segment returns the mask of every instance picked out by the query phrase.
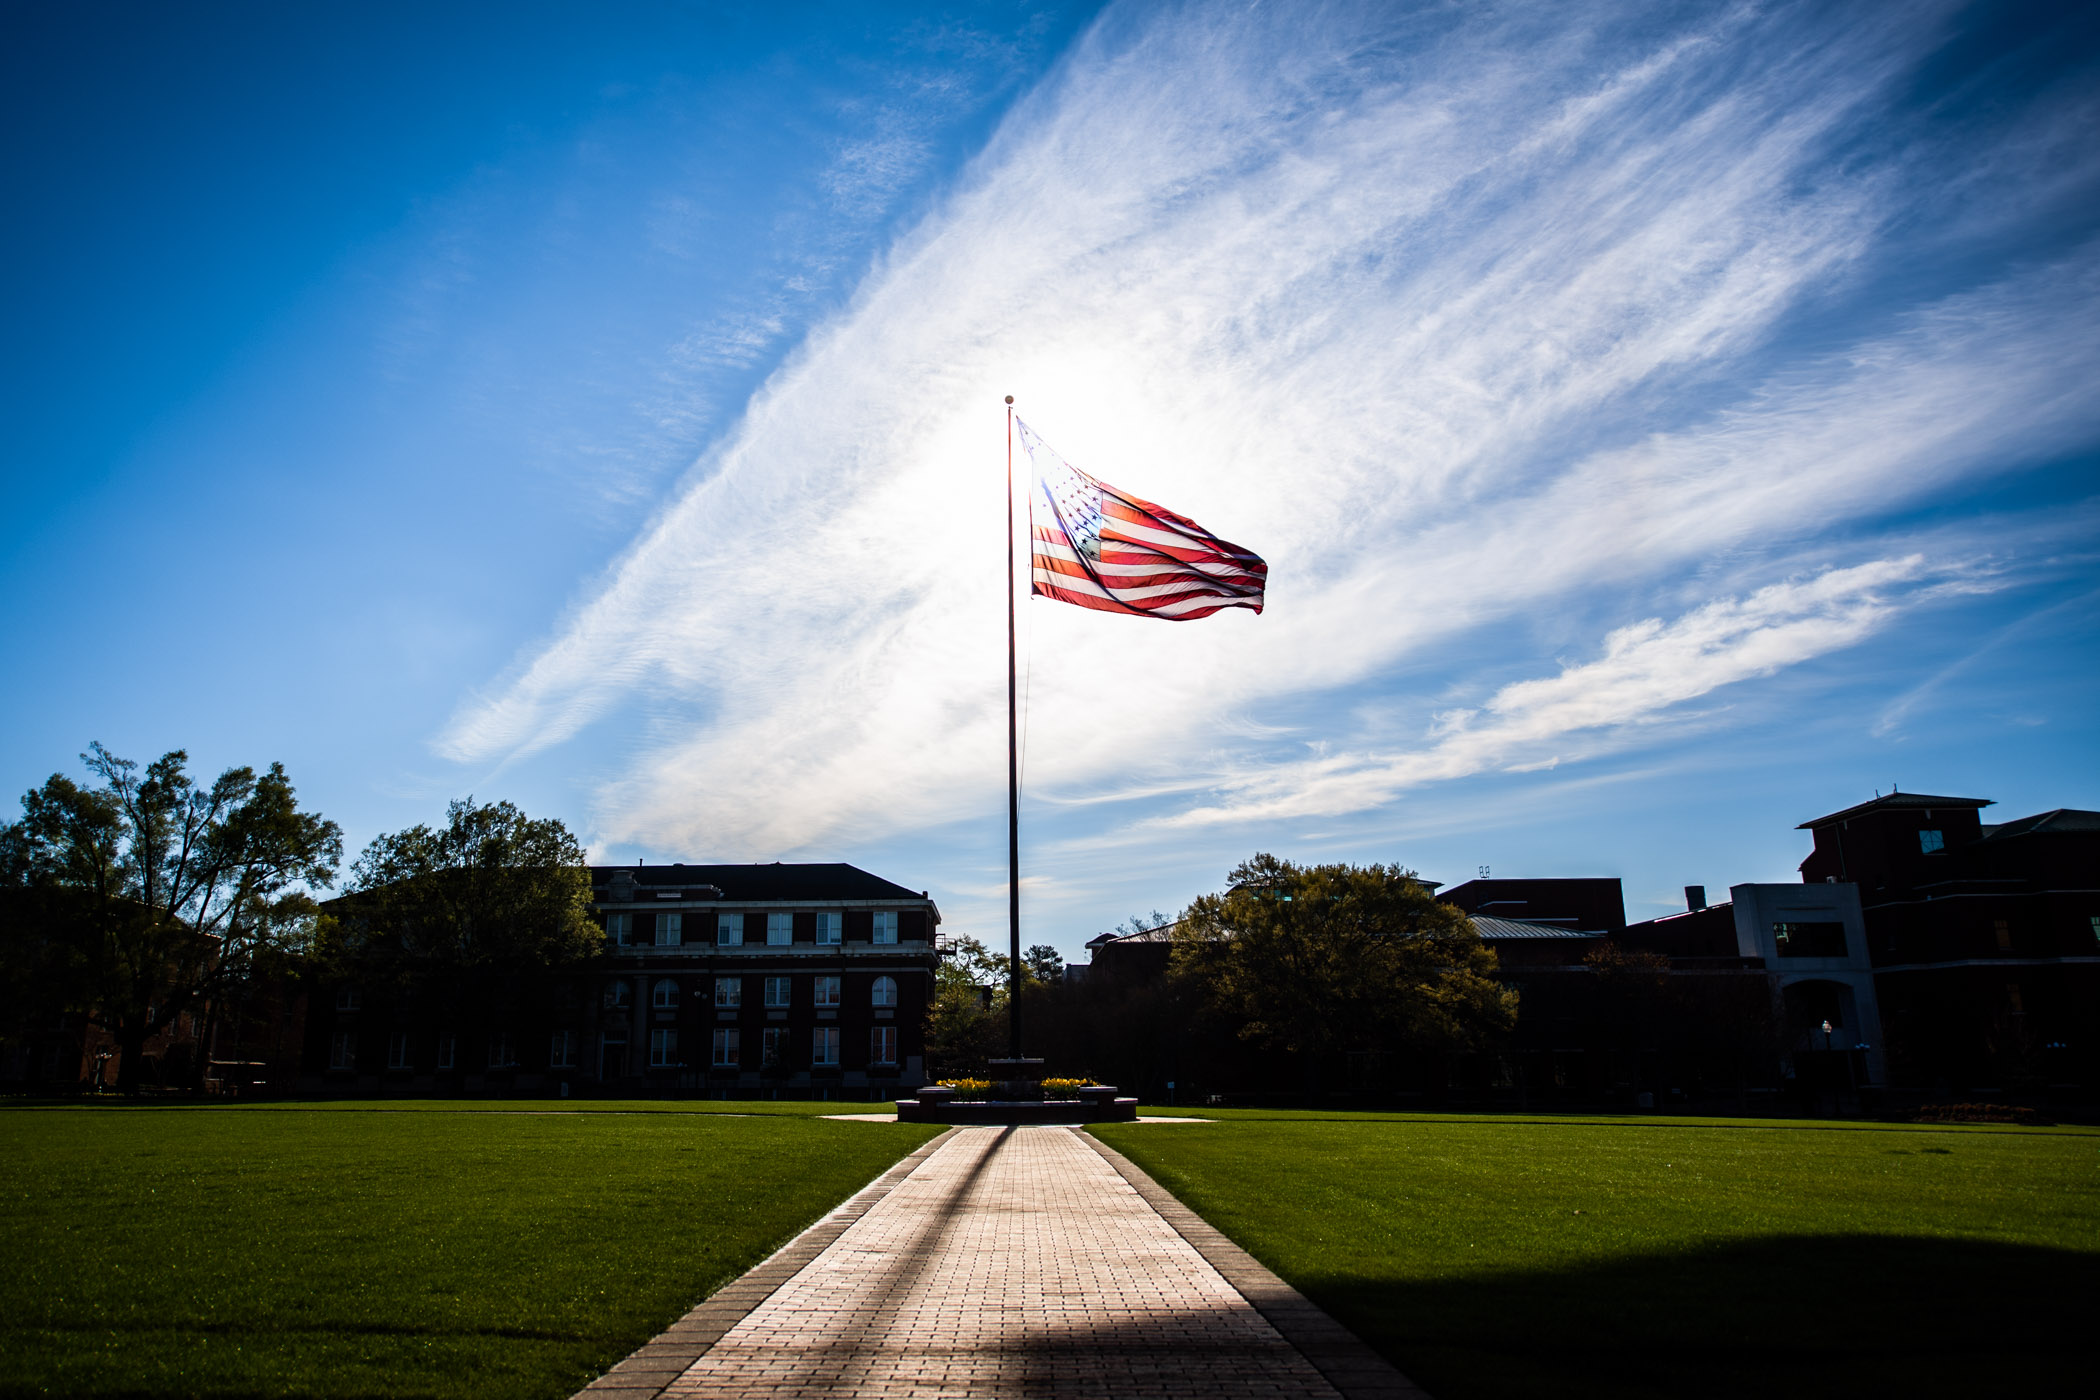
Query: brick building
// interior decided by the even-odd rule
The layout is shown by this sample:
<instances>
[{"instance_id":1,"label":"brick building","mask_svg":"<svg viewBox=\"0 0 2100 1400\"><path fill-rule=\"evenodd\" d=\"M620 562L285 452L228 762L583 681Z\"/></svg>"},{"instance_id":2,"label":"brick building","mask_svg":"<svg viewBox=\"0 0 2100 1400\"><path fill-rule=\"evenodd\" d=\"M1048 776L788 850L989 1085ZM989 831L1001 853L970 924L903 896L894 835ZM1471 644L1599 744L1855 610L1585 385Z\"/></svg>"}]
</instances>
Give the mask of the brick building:
<instances>
[{"instance_id":1,"label":"brick building","mask_svg":"<svg viewBox=\"0 0 2100 1400\"><path fill-rule=\"evenodd\" d=\"M2060 809L1996 824L1981 821L1988 799L1895 793L1802 823L1815 842L1800 868L1804 884L1856 886L1895 1082L1931 1089L2092 1086L2100 1081L2100 812Z\"/></svg>"},{"instance_id":2,"label":"brick building","mask_svg":"<svg viewBox=\"0 0 2100 1400\"><path fill-rule=\"evenodd\" d=\"M932 997L938 909L929 897L846 864L591 866L595 910L606 928L606 952L588 966L531 984L491 985L466 996L408 998L346 984L317 999L309 1015L305 1083L309 1088L370 1092L715 1093L738 1097L776 1091L801 1096L880 1098L924 1083L923 1022Z\"/></svg>"}]
</instances>

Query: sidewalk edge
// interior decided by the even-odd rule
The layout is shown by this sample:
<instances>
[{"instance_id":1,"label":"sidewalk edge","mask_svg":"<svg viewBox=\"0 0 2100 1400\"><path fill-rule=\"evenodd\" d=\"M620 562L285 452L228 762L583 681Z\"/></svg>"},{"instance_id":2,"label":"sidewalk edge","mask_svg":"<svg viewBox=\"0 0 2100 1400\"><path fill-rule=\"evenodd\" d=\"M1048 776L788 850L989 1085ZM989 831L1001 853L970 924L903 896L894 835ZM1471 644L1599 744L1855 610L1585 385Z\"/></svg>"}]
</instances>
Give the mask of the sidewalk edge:
<instances>
[{"instance_id":1,"label":"sidewalk edge","mask_svg":"<svg viewBox=\"0 0 2100 1400\"><path fill-rule=\"evenodd\" d=\"M710 1350L716 1342L811 1262L955 1134L953 1127L908 1155L747 1272L727 1284L576 1394L571 1400L654 1400L668 1385Z\"/></svg>"}]
</instances>

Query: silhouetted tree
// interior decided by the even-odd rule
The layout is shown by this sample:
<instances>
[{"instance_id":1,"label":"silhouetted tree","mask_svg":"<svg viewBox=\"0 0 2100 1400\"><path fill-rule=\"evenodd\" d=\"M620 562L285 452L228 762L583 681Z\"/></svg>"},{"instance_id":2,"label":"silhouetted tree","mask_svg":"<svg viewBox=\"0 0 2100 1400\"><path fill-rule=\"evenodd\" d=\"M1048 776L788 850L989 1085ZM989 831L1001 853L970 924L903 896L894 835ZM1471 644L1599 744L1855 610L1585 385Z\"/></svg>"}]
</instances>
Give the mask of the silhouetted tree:
<instances>
[{"instance_id":1,"label":"silhouetted tree","mask_svg":"<svg viewBox=\"0 0 2100 1400\"><path fill-rule=\"evenodd\" d=\"M1035 983L1048 985L1060 982L1063 976L1063 959L1056 949L1049 945L1032 945L1023 954L1023 966L1026 976Z\"/></svg>"},{"instance_id":2,"label":"silhouetted tree","mask_svg":"<svg viewBox=\"0 0 2100 1400\"><path fill-rule=\"evenodd\" d=\"M138 1084L146 1042L214 996L306 948L317 911L309 889L330 884L342 854L337 824L299 808L281 763L259 775L247 767L229 768L207 787L189 777L186 752L172 751L144 769L94 743L82 759L101 783L85 787L58 773L23 798L23 819L0 830L0 868L15 891L0 931L0 966L32 970L58 1009L78 1011L113 1037L120 1052L117 1087L128 1092Z\"/></svg>"},{"instance_id":3,"label":"silhouetted tree","mask_svg":"<svg viewBox=\"0 0 2100 1400\"><path fill-rule=\"evenodd\" d=\"M1237 1022L1240 1036L1300 1055L1310 1087L1322 1059L1340 1051L1395 1049L1445 1053L1481 1048L1514 1026L1517 995L1496 980L1497 960L1462 911L1437 901L1414 873L1397 867L1330 865L1301 867L1263 853L1232 870L1230 890L1197 898L1173 929L1173 972L1201 984L1213 1009Z\"/></svg>"},{"instance_id":4,"label":"silhouetted tree","mask_svg":"<svg viewBox=\"0 0 2100 1400\"><path fill-rule=\"evenodd\" d=\"M470 798L451 802L442 828L419 825L375 838L357 858L349 893L334 904L325 942L336 970L369 981L390 981L406 987L467 976L501 978L561 969L600 951L604 936L592 917L590 876L582 846L558 818L532 819L507 800L478 805Z\"/></svg>"}]
</instances>

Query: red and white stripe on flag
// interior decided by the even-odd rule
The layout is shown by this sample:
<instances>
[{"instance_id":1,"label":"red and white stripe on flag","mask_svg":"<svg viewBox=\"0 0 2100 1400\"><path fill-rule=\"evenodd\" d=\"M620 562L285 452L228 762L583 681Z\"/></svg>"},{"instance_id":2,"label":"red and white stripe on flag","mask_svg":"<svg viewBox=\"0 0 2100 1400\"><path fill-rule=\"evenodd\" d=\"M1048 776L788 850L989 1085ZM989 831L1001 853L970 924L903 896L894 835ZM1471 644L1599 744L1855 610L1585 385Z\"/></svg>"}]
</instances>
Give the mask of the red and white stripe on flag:
<instances>
[{"instance_id":1,"label":"red and white stripe on flag","mask_svg":"<svg viewBox=\"0 0 2100 1400\"><path fill-rule=\"evenodd\" d=\"M1267 565L1259 556L1208 532L1188 518L1113 488L1067 463L1022 421L1015 422L1034 470L1031 510L1033 594L1093 609L1177 620L1194 620L1231 606L1262 611Z\"/></svg>"}]
</instances>

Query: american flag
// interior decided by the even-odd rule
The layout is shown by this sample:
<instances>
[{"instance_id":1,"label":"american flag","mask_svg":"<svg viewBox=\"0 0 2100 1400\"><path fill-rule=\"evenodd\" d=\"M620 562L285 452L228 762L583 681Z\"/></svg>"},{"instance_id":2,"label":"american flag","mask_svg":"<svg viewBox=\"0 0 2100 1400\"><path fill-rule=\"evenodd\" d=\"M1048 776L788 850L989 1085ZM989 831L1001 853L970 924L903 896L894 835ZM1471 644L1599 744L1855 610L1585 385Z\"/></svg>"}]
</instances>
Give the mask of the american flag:
<instances>
[{"instance_id":1,"label":"american flag","mask_svg":"<svg viewBox=\"0 0 2100 1400\"><path fill-rule=\"evenodd\" d=\"M1015 419L1021 442L1033 465L1034 487L1031 496L1033 594L1093 609L1179 620L1196 620L1228 607L1245 607L1261 613L1267 565L1259 556L1213 535L1185 517L1111 487L1068 464L1022 421Z\"/></svg>"}]
</instances>

